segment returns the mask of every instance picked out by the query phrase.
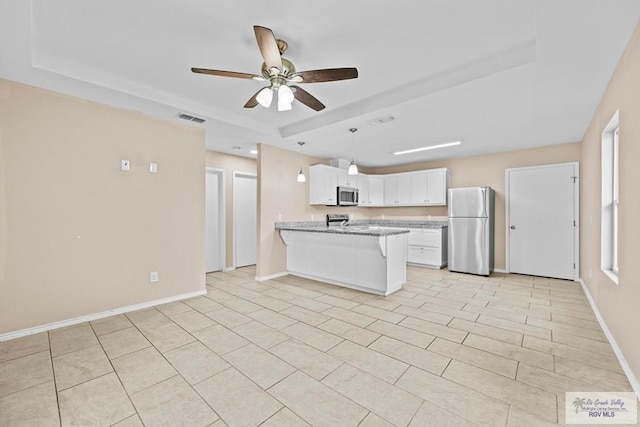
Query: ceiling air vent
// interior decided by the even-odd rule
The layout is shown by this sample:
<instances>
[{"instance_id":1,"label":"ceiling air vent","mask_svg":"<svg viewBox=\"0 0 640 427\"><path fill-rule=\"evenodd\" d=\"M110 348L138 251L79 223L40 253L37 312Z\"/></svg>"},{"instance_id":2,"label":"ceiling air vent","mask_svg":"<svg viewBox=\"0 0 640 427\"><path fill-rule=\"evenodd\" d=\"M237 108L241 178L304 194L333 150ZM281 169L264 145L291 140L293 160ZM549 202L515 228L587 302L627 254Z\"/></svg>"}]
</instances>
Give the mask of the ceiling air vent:
<instances>
[{"instance_id":1,"label":"ceiling air vent","mask_svg":"<svg viewBox=\"0 0 640 427\"><path fill-rule=\"evenodd\" d=\"M197 123L204 123L205 121L205 119L204 119L186 114L182 113L178 113L178 118L185 120L190 121Z\"/></svg>"},{"instance_id":2,"label":"ceiling air vent","mask_svg":"<svg viewBox=\"0 0 640 427\"><path fill-rule=\"evenodd\" d=\"M393 116L384 116L386 117L382 117L374 119L368 122L372 125L376 125L383 124L396 120L397 119Z\"/></svg>"}]
</instances>

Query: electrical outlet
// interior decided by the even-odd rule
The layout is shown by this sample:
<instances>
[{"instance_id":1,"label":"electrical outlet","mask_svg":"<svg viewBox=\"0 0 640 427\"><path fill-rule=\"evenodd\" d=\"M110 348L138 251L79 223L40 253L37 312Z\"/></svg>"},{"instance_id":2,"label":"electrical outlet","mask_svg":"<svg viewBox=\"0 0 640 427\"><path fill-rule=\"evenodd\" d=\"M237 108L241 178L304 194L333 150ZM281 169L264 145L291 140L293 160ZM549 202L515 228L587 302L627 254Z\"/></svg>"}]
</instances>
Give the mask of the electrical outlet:
<instances>
[{"instance_id":1,"label":"electrical outlet","mask_svg":"<svg viewBox=\"0 0 640 427\"><path fill-rule=\"evenodd\" d=\"M129 171L130 169L130 161L128 160L123 159L122 161L121 159L121 170L124 171Z\"/></svg>"},{"instance_id":2,"label":"electrical outlet","mask_svg":"<svg viewBox=\"0 0 640 427\"><path fill-rule=\"evenodd\" d=\"M159 277L158 272L151 272L150 275L150 281L151 283L155 283L159 281Z\"/></svg>"},{"instance_id":3,"label":"electrical outlet","mask_svg":"<svg viewBox=\"0 0 640 427\"><path fill-rule=\"evenodd\" d=\"M158 164L153 162L150 164L149 172L154 174L158 172Z\"/></svg>"}]
</instances>

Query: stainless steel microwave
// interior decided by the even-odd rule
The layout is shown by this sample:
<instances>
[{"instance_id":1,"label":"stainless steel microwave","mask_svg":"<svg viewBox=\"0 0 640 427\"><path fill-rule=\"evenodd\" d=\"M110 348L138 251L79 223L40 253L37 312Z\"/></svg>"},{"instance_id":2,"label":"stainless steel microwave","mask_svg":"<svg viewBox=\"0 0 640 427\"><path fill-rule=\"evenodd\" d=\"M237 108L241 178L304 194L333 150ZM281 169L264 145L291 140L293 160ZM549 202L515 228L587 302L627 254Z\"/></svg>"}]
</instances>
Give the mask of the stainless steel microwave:
<instances>
[{"instance_id":1,"label":"stainless steel microwave","mask_svg":"<svg viewBox=\"0 0 640 427\"><path fill-rule=\"evenodd\" d=\"M341 206L357 206L359 202L359 189L351 187L337 186L337 204Z\"/></svg>"}]
</instances>

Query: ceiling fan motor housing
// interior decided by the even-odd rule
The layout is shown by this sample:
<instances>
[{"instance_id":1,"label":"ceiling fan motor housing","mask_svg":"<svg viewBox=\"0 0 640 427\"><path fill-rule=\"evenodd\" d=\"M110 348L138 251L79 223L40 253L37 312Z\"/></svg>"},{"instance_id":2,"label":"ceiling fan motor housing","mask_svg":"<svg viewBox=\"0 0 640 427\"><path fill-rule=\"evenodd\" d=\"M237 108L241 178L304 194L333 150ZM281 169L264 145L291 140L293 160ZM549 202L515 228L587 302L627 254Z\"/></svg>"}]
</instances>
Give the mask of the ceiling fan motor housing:
<instances>
[{"instance_id":1,"label":"ceiling fan motor housing","mask_svg":"<svg viewBox=\"0 0 640 427\"><path fill-rule=\"evenodd\" d=\"M295 67L292 62L284 58L281 58L282 62L282 70L275 72L272 70L268 69L266 63L263 62L261 69L262 74L267 80L271 80L275 77L278 77L286 79L290 78L296 71Z\"/></svg>"}]
</instances>

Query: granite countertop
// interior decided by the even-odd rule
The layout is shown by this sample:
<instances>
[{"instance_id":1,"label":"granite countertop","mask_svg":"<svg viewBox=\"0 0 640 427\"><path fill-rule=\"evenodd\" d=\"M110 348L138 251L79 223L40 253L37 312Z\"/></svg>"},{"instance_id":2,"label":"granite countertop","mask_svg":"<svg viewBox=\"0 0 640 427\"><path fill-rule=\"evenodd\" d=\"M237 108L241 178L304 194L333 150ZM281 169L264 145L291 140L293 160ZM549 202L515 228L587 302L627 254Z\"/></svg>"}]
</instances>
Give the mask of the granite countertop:
<instances>
[{"instance_id":1,"label":"granite countertop","mask_svg":"<svg viewBox=\"0 0 640 427\"><path fill-rule=\"evenodd\" d=\"M343 228L337 227L327 227L325 221L312 221L278 222L275 223L275 228L281 230L287 230L309 232L319 232L341 234L349 234L373 236L377 237L391 235L408 233L410 228L426 228L435 229L448 227L448 222L441 220L406 220L378 219L368 219L366 220L351 220L347 226Z\"/></svg>"},{"instance_id":2,"label":"granite countertop","mask_svg":"<svg viewBox=\"0 0 640 427\"><path fill-rule=\"evenodd\" d=\"M381 237L385 236L410 233L408 229L403 229L377 228L381 226L352 225L343 228L337 227L328 227L325 225L301 225L309 223L276 223L276 229L281 230L285 230L307 232L327 233L349 235L357 235ZM315 222L317 223L324 224L321 222Z\"/></svg>"}]
</instances>

